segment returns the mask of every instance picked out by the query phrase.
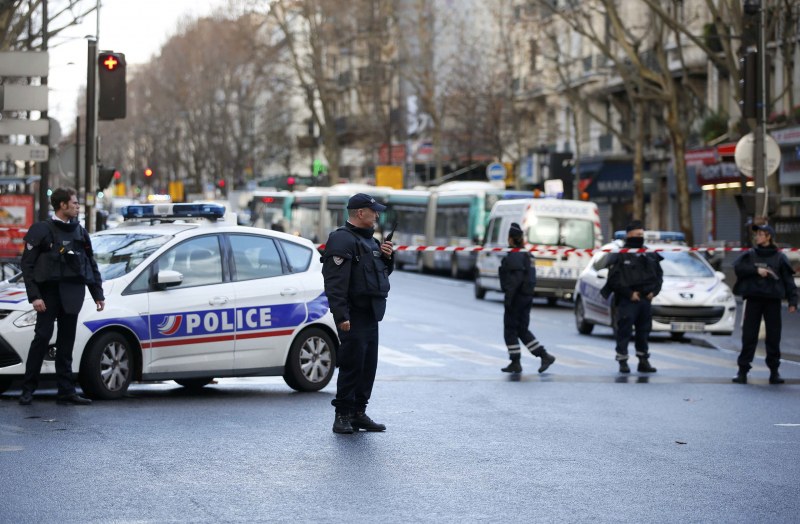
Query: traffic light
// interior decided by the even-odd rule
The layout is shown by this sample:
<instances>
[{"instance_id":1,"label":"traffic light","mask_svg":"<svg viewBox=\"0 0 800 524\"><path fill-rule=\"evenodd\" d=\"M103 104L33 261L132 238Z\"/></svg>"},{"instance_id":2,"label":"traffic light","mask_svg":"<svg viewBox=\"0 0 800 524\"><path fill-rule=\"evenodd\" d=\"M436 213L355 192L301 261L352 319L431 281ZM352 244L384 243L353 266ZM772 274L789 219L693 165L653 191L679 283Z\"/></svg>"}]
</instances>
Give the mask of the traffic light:
<instances>
[{"instance_id":1,"label":"traffic light","mask_svg":"<svg viewBox=\"0 0 800 524\"><path fill-rule=\"evenodd\" d=\"M98 166L98 183L97 190L102 191L109 187L113 179L119 179L121 175L114 167L110 167Z\"/></svg>"},{"instance_id":2,"label":"traffic light","mask_svg":"<svg viewBox=\"0 0 800 524\"><path fill-rule=\"evenodd\" d=\"M99 120L112 120L125 118L126 114L126 63L124 54L109 51L99 52L98 61L99 93L98 114Z\"/></svg>"},{"instance_id":3,"label":"traffic light","mask_svg":"<svg viewBox=\"0 0 800 524\"><path fill-rule=\"evenodd\" d=\"M296 178L293 176L288 176L286 180L286 183L290 191L294 191L295 186L296 182Z\"/></svg>"},{"instance_id":4,"label":"traffic light","mask_svg":"<svg viewBox=\"0 0 800 524\"><path fill-rule=\"evenodd\" d=\"M148 180L152 177L153 173L153 170L149 168L145 168L144 171L144 175Z\"/></svg>"},{"instance_id":5,"label":"traffic light","mask_svg":"<svg viewBox=\"0 0 800 524\"><path fill-rule=\"evenodd\" d=\"M758 114L757 110L758 106L759 92L759 82L757 53L754 51L748 51L740 60L740 66L741 110L743 118L757 118Z\"/></svg>"}]
</instances>

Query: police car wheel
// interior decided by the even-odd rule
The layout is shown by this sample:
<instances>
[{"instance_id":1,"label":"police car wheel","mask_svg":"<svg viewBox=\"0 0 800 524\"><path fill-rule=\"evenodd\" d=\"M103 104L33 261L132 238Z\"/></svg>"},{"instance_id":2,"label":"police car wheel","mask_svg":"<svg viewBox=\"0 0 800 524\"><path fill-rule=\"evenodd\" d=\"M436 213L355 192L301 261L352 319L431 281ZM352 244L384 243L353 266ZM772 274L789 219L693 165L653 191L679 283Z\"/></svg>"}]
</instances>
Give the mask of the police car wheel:
<instances>
[{"instance_id":1,"label":"police car wheel","mask_svg":"<svg viewBox=\"0 0 800 524\"><path fill-rule=\"evenodd\" d=\"M80 369L80 382L83 389L90 397L107 400L120 398L125 394L131 382L134 368L133 356L129 340L121 334L113 332L109 332L98 337L84 353Z\"/></svg>"},{"instance_id":2,"label":"police car wheel","mask_svg":"<svg viewBox=\"0 0 800 524\"><path fill-rule=\"evenodd\" d=\"M0 394L3 393L9 389L13 380L9 377L0 377Z\"/></svg>"},{"instance_id":3,"label":"police car wheel","mask_svg":"<svg viewBox=\"0 0 800 524\"><path fill-rule=\"evenodd\" d=\"M577 331L581 334L588 335L592 333L594 326L592 323L586 321L585 316L585 311L583 302L580 297L576 300L575 311L575 319Z\"/></svg>"},{"instance_id":4,"label":"police car wheel","mask_svg":"<svg viewBox=\"0 0 800 524\"><path fill-rule=\"evenodd\" d=\"M296 391L317 391L322 389L330 382L336 366L334 346L332 339L326 332L318 328L310 328L303 331L296 337L291 346L285 367L283 377L287 385Z\"/></svg>"},{"instance_id":5,"label":"police car wheel","mask_svg":"<svg viewBox=\"0 0 800 524\"><path fill-rule=\"evenodd\" d=\"M211 383L215 379L212 377L200 377L202 378L179 379L173 380L178 384L183 387L189 389L199 389Z\"/></svg>"},{"instance_id":6,"label":"police car wheel","mask_svg":"<svg viewBox=\"0 0 800 524\"><path fill-rule=\"evenodd\" d=\"M670 335L672 340L675 341L680 341L684 339L685 333L683 332L671 332Z\"/></svg>"}]
</instances>

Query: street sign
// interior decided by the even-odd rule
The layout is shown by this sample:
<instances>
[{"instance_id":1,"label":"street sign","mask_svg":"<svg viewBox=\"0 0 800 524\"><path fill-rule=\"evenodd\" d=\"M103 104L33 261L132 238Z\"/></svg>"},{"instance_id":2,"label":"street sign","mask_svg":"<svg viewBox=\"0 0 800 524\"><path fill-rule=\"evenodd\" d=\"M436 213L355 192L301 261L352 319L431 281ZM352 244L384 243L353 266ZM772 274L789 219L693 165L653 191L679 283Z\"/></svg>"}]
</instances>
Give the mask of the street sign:
<instances>
[{"instance_id":1,"label":"street sign","mask_svg":"<svg viewBox=\"0 0 800 524\"><path fill-rule=\"evenodd\" d=\"M48 147L43 145L26 145L0 144L0 160L13 161L48 161L49 153Z\"/></svg>"},{"instance_id":2,"label":"street sign","mask_svg":"<svg viewBox=\"0 0 800 524\"><path fill-rule=\"evenodd\" d=\"M486 168L486 176L489 181L504 181L507 173L504 165L497 162L489 164Z\"/></svg>"},{"instance_id":3,"label":"street sign","mask_svg":"<svg viewBox=\"0 0 800 524\"><path fill-rule=\"evenodd\" d=\"M14 120L4 119L0 121L0 136L19 135L42 136L49 134L49 121L44 119L38 120Z\"/></svg>"},{"instance_id":4,"label":"street sign","mask_svg":"<svg viewBox=\"0 0 800 524\"><path fill-rule=\"evenodd\" d=\"M749 133L740 139L736 145L734 156L735 163L741 172L748 176L753 177L754 169L754 157L753 159L755 136L753 133ZM775 173L780 166L781 158L781 153L779 145L768 133L765 137L764 146L767 158L766 167L767 175L771 175Z\"/></svg>"},{"instance_id":5,"label":"street sign","mask_svg":"<svg viewBox=\"0 0 800 524\"><path fill-rule=\"evenodd\" d=\"M20 110L29 111L33 110L44 111L48 109L48 86L5 85L0 87L0 110Z\"/></svg>"},{"instance_id":6,"label":"street sign","mask_svg":"<svg viewBox=\"0 0 800 524\"><path fill-rule=\"evenodd\" d=\"M17 76L22 77L42 77L47 76L49 68L49 56L47 51L8 51L6 52L0 52L0 76L11 77Z\"/></svg>"}]
</instances>

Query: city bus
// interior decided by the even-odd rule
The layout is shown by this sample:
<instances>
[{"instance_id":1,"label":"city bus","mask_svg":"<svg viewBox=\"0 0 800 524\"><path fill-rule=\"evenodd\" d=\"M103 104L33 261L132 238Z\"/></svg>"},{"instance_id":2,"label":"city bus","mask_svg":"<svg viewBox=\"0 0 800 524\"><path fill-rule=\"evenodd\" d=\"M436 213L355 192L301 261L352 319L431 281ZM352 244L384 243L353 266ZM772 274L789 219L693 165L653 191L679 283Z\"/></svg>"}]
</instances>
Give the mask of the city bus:
<instances>
[{"instance_id":1,"label":"city bus","mask_svg":"<svg viewBox=\"0 0 800 524\"><path fill-rule=\"evenodd\" d=\"M250 211L250 226L277 230L285 232L289 230L294 193L286 190L259 190L252 191L252 198L249 205Z\"/></svg>"},{"instance_id":2,"label":"city bus","mask_svg":"<svg viewBox=\"0 0 800 524\"><path fill-rule=\"evenodd\" d=\"M421 188L414 190L394 190L389 193L386 224L390 224L396 220L398 225L393 241L397 245L456 246L466 247L480 244L484 236L490 212L495 202L507 199L531 198L531 191L517 191L498 188L487 182L450 182L434 188ZM433 251L417 252L397 252L395 260L400 268L408 264L415 264L419 271L447 271L455 278L466 276L471 277L475 274L476 252Z\"/></svg>"}]
</instances>

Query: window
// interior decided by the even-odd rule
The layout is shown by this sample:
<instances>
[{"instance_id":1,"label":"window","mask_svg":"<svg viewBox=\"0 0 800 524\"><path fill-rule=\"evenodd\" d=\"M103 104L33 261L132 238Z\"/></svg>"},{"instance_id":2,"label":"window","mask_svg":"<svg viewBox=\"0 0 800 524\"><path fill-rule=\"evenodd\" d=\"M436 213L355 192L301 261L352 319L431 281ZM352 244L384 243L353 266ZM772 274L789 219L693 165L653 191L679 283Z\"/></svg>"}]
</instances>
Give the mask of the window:
<instances>
[{"instance_id":1,"label":"window","mask_svg":"<svg viewBox=\"0 0 800 524\"><path fill-rule=\"evenodd\" d=\"M553 217L539 217L536 223L529 227L527 239L531 244L544 245L563 246L582 249L594 248L594 229L591 221L576 219L560 219Z\"/></svg>"},{"instance_id":2,"label":"window","mask_svg":"<svg viewBox=\"0 0 800 524\"><path fill-rule=\"evenodd\" d=\"M184 276L180 288L222 283L222 261L218 238L216 235L205 236L193 238L176 246L165 253L157 260L156 271L169 270L178 271Z\"/></svg>"},{"instance_id":3,"label":"window","mask_svg":"<svg viewBox=\"0 0 800 524\"><path fill-rule=\"evenodd\" d=\"M280 243L286 256L291 274L292 273L298 273L306 271L311 263L312 251L306 247L297 244L293 242L281 240Z\"/></svg>"},{"instance_id":4,"label":"window","mask_svg":"<svg viewBox=\"0 0 800 524\"><path fill-rule=\"evenodd\" d=\"M122 276L130 272L143 262L155 251L172 238L172 235L153 235L126 233L128 234L112 234L96 235L92 237L92 245L95 259L104 281Z\"/></svg>"},{"instance_id":5,"label":"window","mask_svg":"<svg viewBox=\"0 0 800 524\"><path fill-rule=\"evenodd\" d=\"M279 276L283 274L283 270L279 252L273 239L254 235L231 235L230 240L235 270L234 281L242 281Z\"/></svg>"},{"instance_id":6,"label":"window","mask_svg":"<svg viewBox=\"0 0 800 524\"><path fill-rule=\"evenodd\" d=\"M487 228L488 233L484 243L488 244L499 244L499 237L500 233L501 219L497 218L491 220Z\"/></svg>"},{"instance_id":7,"label":"window","mask_svg":"<svg viewBox=\"0 0 800 524\"><path fill-rule=\"evenodd\" d=\"M665 259L661 261L661 267L665 276L687 278L708 278L714 275L712 268L694 253L688 252L661 252L661 256Z\"/></svg>"}]
</instances>

